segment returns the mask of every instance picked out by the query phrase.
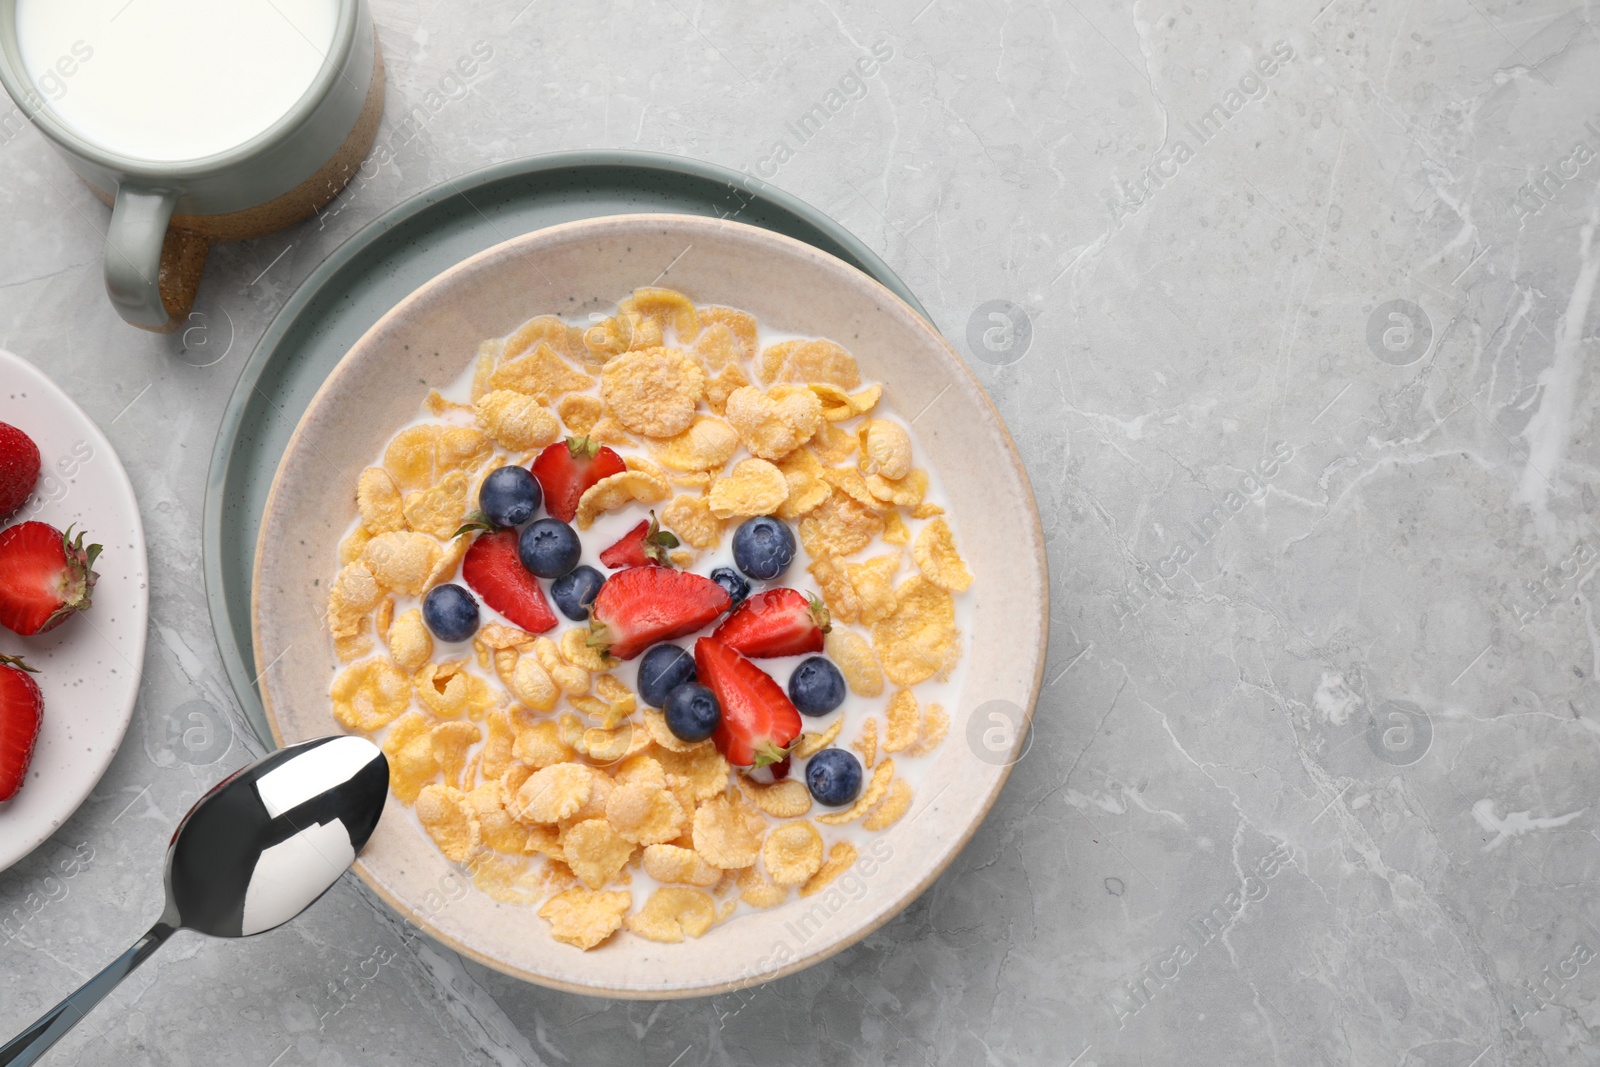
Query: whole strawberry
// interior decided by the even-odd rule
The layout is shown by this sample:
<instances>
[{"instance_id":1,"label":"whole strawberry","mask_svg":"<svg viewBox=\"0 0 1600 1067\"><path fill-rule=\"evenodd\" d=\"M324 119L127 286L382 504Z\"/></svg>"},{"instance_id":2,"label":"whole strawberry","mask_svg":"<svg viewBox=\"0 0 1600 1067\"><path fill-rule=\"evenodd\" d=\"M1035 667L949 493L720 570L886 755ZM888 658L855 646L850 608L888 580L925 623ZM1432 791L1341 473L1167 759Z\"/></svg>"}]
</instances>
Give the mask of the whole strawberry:
<instances>
[{"instance_id":1,"label":"whole strawberry","mask_svg":"<svg viewBox=\"0 0 1600 1067\"><path fill-rule=\"evenodd\" d=\"M49 631L73 615L88 608L97 574L91 568L102 549L100 545L84 546L82 532L73 540L70 526L66 534L43 522L29 521L0 532L0 624L24 637Z\"/></svg>"},{"instance_id":2,"label":"whole strawberry","mask_svg":"<svg viewBox=\"0 0 1600 1067\"><path fill-rule=\"evenodd\" d=\"M23 784L41 727L43 702L39 687L29 675L32 671L19 658L0 655L0 803L9 800Z\"/></svg>"},{"instance_id":3,"label":"whole strawberry","mask_svg":"<svg viewBox=\"0 0 1600 1067\"><path fill-rule=\"evenodd\" d=\"M0 520L4 520L20 508L33 492L41 470L41 458L38 448L29 436L21 430L7 423L0 422Z\"/></svg>"}]
</instances>

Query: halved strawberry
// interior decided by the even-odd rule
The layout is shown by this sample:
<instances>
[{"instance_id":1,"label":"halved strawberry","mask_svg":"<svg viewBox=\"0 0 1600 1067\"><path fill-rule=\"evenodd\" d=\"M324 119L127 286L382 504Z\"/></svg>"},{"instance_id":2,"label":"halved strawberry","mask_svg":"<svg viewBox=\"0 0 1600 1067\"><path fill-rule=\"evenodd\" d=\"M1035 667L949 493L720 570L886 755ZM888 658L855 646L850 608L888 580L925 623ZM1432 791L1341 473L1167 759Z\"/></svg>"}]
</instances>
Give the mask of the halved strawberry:
<instances>
[{"instance_id":1,"label":"halved strawberry","mask_svg":"<svg viewBox=\"0 0 1600 1067\"><path fill-rule=\"evenodd\" d=\"M102 548L98 545L83 546L83 532L73 539L71 527L65 533L43 522L23 522L0 533L0 624L23 636L47 632L78 612L90 607L92 590L98 575L91 569Z\"/></svg>"},{"instance_id":2,"label":"halved strawberry","mask_svg":"<svg viewBox=\"0 0 1600 1067\"><path fill-rule=\"evenodd\" d=\"M681 637L703 628L728 608L732 600L720 585L704 576L653 565L625 569L607 578L592 606L588 644L623 660L630 660L657 642Z\"/></svg>"},{"instance_id":3,"label":"halved strawberry","mask_svg":"<svg viewBox=\"0 0 1600 1067\"><path fill-rule=\"evenodd\" d=\"M522 629L531 633L543 633L556 627L558 620L549 605L537 578L521 565L518 553L518 533L513 529L477 536L465 554L462 565L462 577L488 606Z\"/></svg>"},{"instance_id":4,"label":"halved strawberry","mask_svg":"<svg viewBox=\"0 0 1600 1067\"><path fill-rule=\"evenodd\" d=\"M788 758L789 750L803 730L801 717L779 684L752 662L713 638L700 638L695 645L696 678L715 692L722 709L722 720L713 736L713 742L729 763L742 768L759 768L780 763Z\"/></svg>"},{"instance_id":5,"label":"halved strawberry","mask_svg":"<svg viewBox=\"0 0 1600 1067\"><path fill-rule=\"evenodd\" d=\"M0 421L0 520L5 519L22 506L32 493L41 471L41 457L37 446L25 432L14 426Z\"/></svg>"},{"instance_id":6,"label":"halved strawberry","mask_svg":"<svg viewBox=\"0 0 1600 1067\"><path fill-rule=\"evenodd\" d=\"M642 566L654 563L670 567L669 550L679 547L679 539L669 531L662 530L653 512L649 520L643 520L620 539L601 553L600 560L609 569L619 569Z\"/></svg>"},{"instance_id":7,"label":"halved strawberry","mask_svg":"<svg viewBox=\"0 0 1600 1067\"><path fill-rule=\"evenodd\" d=\"M751 595L715 630L713 638L735 651L752 658L767 658L820 652L824 646L824 636L830 629L829 612L821 600L790 588L775 588Z\"/></svg>"},{"instance_id":8,"label":"halved strawberry","mask_svg":"<svg viewBox=\"0 0 1600 1067\"><path fill-rule=\"evenodd\" d=\"M586 437L571 437L548 446L532 461L531 470L543 490L545 508L550 515L570 524L576 513L579 501L585 491L604 478L625 471L627 466L615 451Z\"/></svg>"},{"instance_id":9,"label":"halved strawberry","mask_svg":"<svg viewBox=\"0 0 1600 1067\"><path fill-rule=\"evenodd\" d=\"M18 658L0 655L0 802L9 800L22 785L33 753L42 722L43 699L39 687L29 675L33 671Z\"/></svg>"}]
</instances>

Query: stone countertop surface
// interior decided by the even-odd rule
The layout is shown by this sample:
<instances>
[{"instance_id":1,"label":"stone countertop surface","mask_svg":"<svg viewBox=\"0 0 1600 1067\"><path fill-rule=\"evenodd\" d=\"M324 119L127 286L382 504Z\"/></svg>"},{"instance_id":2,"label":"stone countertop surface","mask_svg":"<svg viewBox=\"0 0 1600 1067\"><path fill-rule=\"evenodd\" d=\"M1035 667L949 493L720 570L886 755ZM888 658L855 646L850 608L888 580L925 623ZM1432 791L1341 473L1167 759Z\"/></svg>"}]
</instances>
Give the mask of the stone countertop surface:
<instances>
[{"instance_id":1,"label":"stone countertop surface","mask_svg":"<svg viewBox=\"0 0 1600 1067\"><path fill-rule=\"evenodd\" d=\"M1052 643L1031 742L989 819L950 870L895 921L821 966L743 993L663 1004L590 999L519 984L434 945L348 877L298 921L247 943L178 937L59 1046L46 1063L294 1065L733 1064L1343 1064L1443 1067L1600 1063L1600 628L1595 286L1600 275L1600 40L1593 9L1549 0L1126 5L1099 0L553 4L542 0L374 0L388 70L387 156L321 220L213 252L195 330L163 338L125 328L104 298L99 265L107 213L34 132L0 110L0 344L45 368L104 427L130 470L150 541L152 616L138 712L110 772L56 837L0 877L0 1031L15 1032L132 942L159 910L161 852L176 820L210 783L259 752L224 678L204 605L199 531L208 464L224 406L253 343L302 278L363 224L408 195L492 162L563 149L640 147L746 169L834 215L901 272L990 393L1016 437L1038 496L1052 567ZM166 740L179 708L209 716L219 741L177 760ZM481 41L493 55L465 85L449 72ZM803 140L791 124L820 103L828 119ZM852 77L874 48L890 53L870 78Z\"/></svg>"}]
</instances>

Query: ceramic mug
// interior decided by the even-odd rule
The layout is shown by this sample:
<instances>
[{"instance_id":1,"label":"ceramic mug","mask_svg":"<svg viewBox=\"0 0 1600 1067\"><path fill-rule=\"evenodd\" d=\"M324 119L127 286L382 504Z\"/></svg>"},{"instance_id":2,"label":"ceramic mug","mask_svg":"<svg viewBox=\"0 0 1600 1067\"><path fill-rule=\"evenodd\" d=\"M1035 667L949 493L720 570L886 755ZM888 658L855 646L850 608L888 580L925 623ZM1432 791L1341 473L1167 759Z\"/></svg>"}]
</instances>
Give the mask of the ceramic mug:
<instances>
[{"instance_id":1,"label":"ceramic mug","mask_svg":"<svg viewBox=\"0 0 1600 1067\"><path fill-rule=\"evenodd\" d=\"M383 64L367 0L327 0L334 6L331 41L305 93L265 129L234 145L191 159L142 158L127 144L114 150L85 134L53 108L52 90L70 72L93 61L93 32L110 24L85 19L85 36L54 66L30 77L19 38L18 7L25 0L0 0L0 83L83 181L112 208L104 255L105 284L112 303L127 322L145 329L167 333L181 328L190 312L211 242L259 237L304 219L332 200L352 177L374 141L384 102Z\"/></svg>"}]
</instances>

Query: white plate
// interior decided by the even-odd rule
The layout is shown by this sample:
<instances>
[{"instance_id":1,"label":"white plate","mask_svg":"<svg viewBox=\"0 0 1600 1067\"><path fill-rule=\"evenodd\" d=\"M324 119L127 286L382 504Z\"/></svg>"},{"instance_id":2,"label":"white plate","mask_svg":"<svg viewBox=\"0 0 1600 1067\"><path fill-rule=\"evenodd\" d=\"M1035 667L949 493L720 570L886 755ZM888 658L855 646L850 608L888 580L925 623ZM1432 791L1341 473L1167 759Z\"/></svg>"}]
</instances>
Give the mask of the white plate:
<instances>
[{"instance_id":1,"label":"white plate","mask_svg":"<svg viewBox=\"0 0 1600 1067\"><path fill-rule=\"evenodd\" d=\"M42 372L16 355L0 349L0 420L25 430L39 446L43 470L34 495L5 526L34 518L62 528L74 523L105 549L94 566L99 575L89 611L38 637L24 638L0 627L0 654L21 655L36 669L45 704L42 730L25 783L12 800L0 804L0 870L5 870L46 840L75 812L105 772L129 725L140 682L148 618L148 562L142 525L134 491L110 443L89 417Z\"/></svg>"}]
</instances>

